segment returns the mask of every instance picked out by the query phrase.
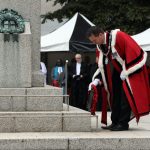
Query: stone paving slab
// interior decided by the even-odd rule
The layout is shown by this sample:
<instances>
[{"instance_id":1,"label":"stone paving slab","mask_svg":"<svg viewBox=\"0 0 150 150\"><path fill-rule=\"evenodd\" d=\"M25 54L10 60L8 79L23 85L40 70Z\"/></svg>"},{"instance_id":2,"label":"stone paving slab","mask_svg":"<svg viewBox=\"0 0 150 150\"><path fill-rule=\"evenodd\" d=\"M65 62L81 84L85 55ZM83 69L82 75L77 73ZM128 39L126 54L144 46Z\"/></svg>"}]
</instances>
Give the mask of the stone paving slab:
<instances>
[{"instance_id":1,"label":"stone paving slab","mask_svg":"<svg viewBox=\"0 0 150 150\"><path fill-rule=\"evenodd\" d=\"M97 133L73 132L71 133L67 132L59 133L61 132L53 133L55 132L51 133L5 133L7 134L2 133L0 136L0 150L149 150L150 144L150 135L149 137L139 136L135 135L135 136L130 135L126 136L127 134L122 133L121 135L117 133L113 133L113 135L109 135L107 132Z\"/></svg>"},{"instance_id":2,"label":"stone paving slab","mask_svg":"<svg viewBox=\"0 0 150 150\"><path fill-rule=\"evenodd\" d=\"M95 118L92 118L92 124L93 131L91 132L44 132L38 133L34 132L28 133L1 133L0 136L0 150L149 150L150 148L150 115L144 117L142 117L138 125L135 121L136 120L132 120L130 124L130 130L128 131L122 131L116 132L112 131L108 131L101 129L101 125L100 122L99 122L97 131L95 128ZM100 113L97 113L99 117L100 119ZM110 119L107 120L110 122Z\"/></svg>"},{"instance_id":3,"label":"stone paving slab","mask_svg":"<svg viewBox=\"0 0 150 150\"><path fill-rule=\"evenodd\" d=\"M133 132L137 133L135 132L143 131L141 132L147 131L145 132L150 131L150 115L146 115L146 116L141 117L139 121L139 123L137 123L135 119L134 119L129 122L129 127L130 125L129 131L122 131L121 134L122 132L125 133L127 132L128 134ZM101 126L105 126L103 124L102 125L100 121L101 119L101 112L96 112L96 114L98 117L98 127L99 128L95 129L96 125L95 127L96 123L96 119L97 118L93 117L92 118L91 124L94 131L102 131L102 132L106 130L102 130L101 127ZM108 126L111 122L110 118L111 114L112 113L108 112L108 117L107 122L108 120ZM114 132L115 131L111 132L114 133ZM118 131L117 133L119 133Z\"/></svg>"}]
</instances>

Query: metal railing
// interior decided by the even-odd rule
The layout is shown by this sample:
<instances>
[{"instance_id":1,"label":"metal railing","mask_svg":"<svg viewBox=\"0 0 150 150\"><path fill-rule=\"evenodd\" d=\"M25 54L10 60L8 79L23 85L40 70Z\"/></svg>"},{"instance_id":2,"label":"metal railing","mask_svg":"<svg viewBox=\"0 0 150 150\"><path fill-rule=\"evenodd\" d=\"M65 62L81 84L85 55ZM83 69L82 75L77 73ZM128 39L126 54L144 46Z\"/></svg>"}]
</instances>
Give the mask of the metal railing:
<instances>
[{"instance_id":1,"label":"metal railing","mask_svg":"<svg viewBox=\"0 0 150 150\"><path fill-rule=\"evenodd\" d=\"M69 95L0 95L0 97L11 97L9 98L13 99L13 97L25 97L27 101L27 97L65 97L65 100L67 101L65 101L67 105L67 111L69 111Z\"/></svg>"}]
</instances>

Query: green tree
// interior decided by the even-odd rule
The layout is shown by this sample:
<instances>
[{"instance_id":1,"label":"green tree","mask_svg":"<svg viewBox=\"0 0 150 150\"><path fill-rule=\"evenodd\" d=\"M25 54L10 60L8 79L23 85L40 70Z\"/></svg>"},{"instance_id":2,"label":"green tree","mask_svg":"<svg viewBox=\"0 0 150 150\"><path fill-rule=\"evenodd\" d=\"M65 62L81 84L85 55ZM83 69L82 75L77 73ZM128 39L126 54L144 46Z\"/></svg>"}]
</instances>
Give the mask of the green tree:
<instances>
[{"instance_id":1,"label":"green tree","mask_svg":"<svg viewBox=\"0 0 150 150\"><path fill-rule=\"evenodd\" d=\"M124 31L129 33L130 34L135 34L140 32L150 27L150 0L54 0L54 5L58 4L58 3L62 5L62 8L52 13L50 12L44 16L44 19L53 19L57 17L58 21L62 21L63 18L70 18L77 12L79 12L86 16L87 18L95 24L101 26L103 29L108 30L119 28ZM51 0L46 0L49 1Z\"/></svg>"}]
</instances>

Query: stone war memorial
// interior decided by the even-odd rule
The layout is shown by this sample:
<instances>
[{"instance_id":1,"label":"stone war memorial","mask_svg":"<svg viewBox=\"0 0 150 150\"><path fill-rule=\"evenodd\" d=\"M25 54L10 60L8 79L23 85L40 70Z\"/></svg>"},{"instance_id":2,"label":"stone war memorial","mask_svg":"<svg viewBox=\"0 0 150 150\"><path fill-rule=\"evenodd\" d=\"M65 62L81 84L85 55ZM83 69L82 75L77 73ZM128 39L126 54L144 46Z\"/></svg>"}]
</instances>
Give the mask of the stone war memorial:
<instances>
[{"instance_id":1,"label":"stone war memorial","mask_svg":"<svg viewBox=\"0 0 150 150\"><path fill-rule=\"evenodd\" d=\"M63 103L62 89L50 86L44 86L44 77L40 70L40 42L41 20L40 15L41 11L41 0L0 0L0 71L0 131L1 135L0 140L0 150L28 150L63 149L67 149L68 145L68 139L62 139L60 144L56 144L60 141L60 139L50 138L48 142L46 135L42 138L40 133L52 135L57 132L78 132L76 131L84 132L91 131L91 122L90 113L88 112L71 107Z\"/></svg>"}]
</instances>

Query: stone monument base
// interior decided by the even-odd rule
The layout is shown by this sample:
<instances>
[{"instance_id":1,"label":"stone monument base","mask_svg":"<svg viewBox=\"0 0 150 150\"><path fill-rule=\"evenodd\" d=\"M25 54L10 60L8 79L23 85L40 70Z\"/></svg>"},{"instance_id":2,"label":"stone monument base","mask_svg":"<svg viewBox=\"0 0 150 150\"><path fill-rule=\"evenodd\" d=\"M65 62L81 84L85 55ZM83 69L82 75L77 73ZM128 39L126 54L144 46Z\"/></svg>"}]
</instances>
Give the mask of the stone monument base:
<instances>
[{"instance_id":1,"label":"stone monument base","mask_svg":"<svg viewBox=\"0 0 150 150\"><path fill-rule=\"evenodd\" d=\"M84 132L91 131L91 118L90 113L70 106L68 111L68 107L63 102L62 88L60 88L49 86L44 87L22 88L0 88L0 132L8 132L6 133L15 132L69 132L76 131L74 132L80 131Z\"/></svg>"}]
</instances>

